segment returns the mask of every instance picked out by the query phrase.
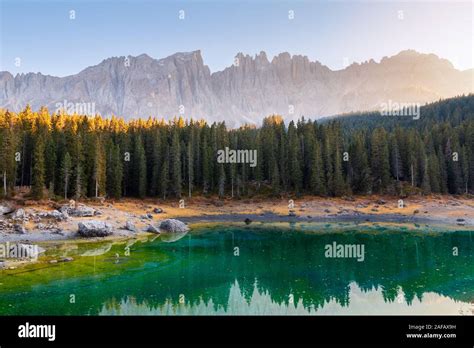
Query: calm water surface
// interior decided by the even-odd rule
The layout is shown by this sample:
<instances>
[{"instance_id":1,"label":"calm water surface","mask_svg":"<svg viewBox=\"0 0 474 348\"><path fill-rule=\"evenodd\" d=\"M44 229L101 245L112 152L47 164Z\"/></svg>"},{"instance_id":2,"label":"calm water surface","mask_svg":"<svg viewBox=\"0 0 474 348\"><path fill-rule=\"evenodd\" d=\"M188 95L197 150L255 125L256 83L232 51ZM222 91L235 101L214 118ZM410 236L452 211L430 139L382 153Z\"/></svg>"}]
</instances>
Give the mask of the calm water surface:
<instances>
[{"instance_id":1,"label":"calm water surface","mask_svg":"<svg viewBox=\"0 0 474 348\"><path fill-rule=\"evenodd\" d=\"M106 242L93 244L75 243L58 244L47 253L43 262L23 268L0 272L0 315L151 315L242 314L246 315L339 314L451 314L472 315L474 310L474 260L473 231L435 232L419 229L415 231L379 226L349 228L338 225L270 225L261 224L246 226L200 226L178 239L166 236L116 243ZM355 258L325 258L325 245L338 243L364 245L365 253L363 263ZM66 256L75 257L73 262L50 264L46 260Z\"/></svg>"}]
</instances>

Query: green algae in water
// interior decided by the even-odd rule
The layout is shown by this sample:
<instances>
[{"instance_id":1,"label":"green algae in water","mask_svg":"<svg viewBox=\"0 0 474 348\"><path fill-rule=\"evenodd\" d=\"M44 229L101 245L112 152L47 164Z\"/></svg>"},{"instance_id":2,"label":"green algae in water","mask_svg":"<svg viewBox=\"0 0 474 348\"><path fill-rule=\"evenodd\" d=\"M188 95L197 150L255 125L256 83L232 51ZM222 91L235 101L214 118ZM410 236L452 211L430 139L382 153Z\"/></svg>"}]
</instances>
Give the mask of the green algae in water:
<instances>
[{"instance_id":1,"label":"green algae in water","mask_svg":"<svg viewBox=\"0 0 474 348\"><path fill-rule=\"evenodd\" d=\"M394 228L349 225L345 227L304 223L304 226L283 224L264 224L245 226L234 224L224 227L216 224L195 226L192 231L178 240L165 242L159 237L118 242L58 244L48 250L42 262L13 270L5 270L0 272L0 315L124 315L277 314L471 314L474 295L473 239L470 231L435 233L421 230L400 232ZM334 242L341 244L362 244L366 247L364 263L352 258L326 258L324 254L325 246ZM73 262L50 264L47 259L73 256ZM458 256L453 255L453 248L457 248Z\"/></svg>"}]
</instances>

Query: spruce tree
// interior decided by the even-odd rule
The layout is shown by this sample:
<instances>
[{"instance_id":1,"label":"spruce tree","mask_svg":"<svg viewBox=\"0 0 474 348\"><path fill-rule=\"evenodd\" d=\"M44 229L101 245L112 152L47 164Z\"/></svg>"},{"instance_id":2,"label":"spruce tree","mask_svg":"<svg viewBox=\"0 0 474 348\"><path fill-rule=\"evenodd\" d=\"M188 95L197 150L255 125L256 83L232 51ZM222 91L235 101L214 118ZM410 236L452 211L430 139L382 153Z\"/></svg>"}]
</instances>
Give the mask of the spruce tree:
<instances>
[{"instance_id":1,"label":"spruce tree","mask_svg":"<svg viewBox=\"0 0 474 348\"><path fill-rule=\"evenodd\" d=\"M32 195L35 199L39 199L43 198L44 183L45 181L44 177L45 173L45 169L44 164L45 164L44 153L45 148L44 143L42 136L38 136L36 139L34 148L33 157L32 183Z\"/></svg>"},{"instance_id":2,"label":"spruce tree","mask_svg":"<svg viewBox=\"0 0 474 348\"><path fill-rule=\"evenodd\" d=\"M110 197L117 199L121 198L122 191L123 169L121 154L119 145L111 144L109 150L109 157L107 169L107 191Z\"/></svg>"},{"instance_id":3,"label":"spruce tree","mask_svg":"<svg viewBox=\"0 0 474 348\"><path fill-rule=\"evenodd\" d=\"M364 139L362 133L355 134L354 142L351 147L350 154L350 164L351 178L350 180L353 192L357 194L365 194L369 193L371 188L370 183L371 176L370 175L370 168L368 164L367 151L364 144Z\"/></svg>"},{"instance_id":4,"label":"spruce tree","mask_svg":"<svg viewBox=\"0 0 474 348\"><path fill-rule=\"evenodd\" d=\"M371 171L373 179L373 187L375 192L379 193L388 188L390 177L390 172L389 155L388 148L386 131L382 128L377 128L373 133L371 139Z\"/></svg>"},{"instance_id":5,"label":"spruce tree","mask_svg":"<svg viewBox=\"0 0 474 348\"><path fill-rule=\"evenodd\" d=\"M136 195L140 198L144 198L146 195L147 176L147 172L145 152L143 144L141 135L135 135L134 148L133 158L134 178L134 190Z\"/></svg>"},{"instance_id":6,"label":"spruce tree","mask_svg":"<svg viewBox=\"0 0 474 348\"><path fill-rule=\"evenodd\" d=\"M172 138L172 142L170 150L171 164L172 172L171 176L173 191L174 195L179 198L181 197L182 184L181 161L181 147L179 138L178 129L175 127L173 130Z\"/></svg>"},{"instance_id":7,"label":"spruce tree","mask_svg":"<svg viewBox=\"0 0 474 348\"><path fill-rule=\"evenodd\" d=\"M288 144L289 150L288 154L289 166L289 175L291 187L297 194L301 194L302 184L302 174L300 166L299 157L299 139L296 130L296 128L293 121L291 121L288 128Z\"/></svg>"},{"instance_id":8,"label":"spruce tree","mask_svg":"<svg viewBox=\"0 0 474 348\"><path fill-rule=\"evenodd\" d=\"M61 173L63 188L64 195L64 199L67 199L68 197L69 188L70 184L71 170L72 165L71 161L71 157L68 152L66 152L61 163Z\"/></svg>"}]
</instances>

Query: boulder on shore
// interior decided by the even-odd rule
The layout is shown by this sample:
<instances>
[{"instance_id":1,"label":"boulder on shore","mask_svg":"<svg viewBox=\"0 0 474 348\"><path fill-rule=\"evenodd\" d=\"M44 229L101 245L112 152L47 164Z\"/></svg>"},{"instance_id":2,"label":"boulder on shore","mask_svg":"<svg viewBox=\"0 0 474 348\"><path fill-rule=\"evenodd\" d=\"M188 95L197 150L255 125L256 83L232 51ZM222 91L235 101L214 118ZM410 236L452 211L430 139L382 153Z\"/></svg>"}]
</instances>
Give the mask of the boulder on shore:
<instances>
[{"instance_id":1,"label":"boulder on shore","mask_svg":"<svg viewBox=\"0 0 474 348\"><path fill-rule=\"evenodd\" d=\"M136 232L136 228L132 221L128 220L125 225L125 229L129 231Z\"/></svg>"},{"instance_id":2,"label":"boulder on shore","mask_svg":"<svg viewBox=\"0 0 474 348\"><path fill-rule=\"evenodd\" d=\"M15 210L13 206L7 203L0 203L0 215L3 215L8 214L14 211Z\"/></svg>"},{"instance_id":3,"label":"boulder on shore","mask_svg":"<svg viewBox=\"0 0 474 348\"><path fill-rule=\"evenodd\" d=\"M57 210L52 210L54 211L40 213L39 216L45 218L53 218L59 221L63 221L68 219L70 217L65 209L63 212L61 212Z\"/></svg>"},{"instance_id":4,"label":"boulder on shore","mask_svg":"<svg viewBox=\"0 0 474 348\"><path fill-rule=\"evenodd\" d=\"M27 232L26 228L23 225L19 224L15 224L14 227L15 232L19 234L26 234Z\"/></svg>"},{"instance_id":5,"label":"boulder on shore","mask_svg":"<svg viewBox=\"0 0 474 348\"><path fill-rule=\"evenodd\" d=\"M97 214L95 209L82 204L80 204L75 207L71 207L71 205L64 205L60 210L61 213L76 217L91 217L99 214Z\"/></svg>"},{"instance_id":6,"label":"boulder on shore","mask_svg":"<svg viewBox=\"0 0 474 348\"><path fill-rule=\"evenodd\" d=\"M84 237L103 237L113 234L113 228L109 223L101 221L91 220L90 221L80 222L78 225L78 234Z\"/></svg>"},{"instance_id":7,"label":"boulder on shore","mask_svg":"<svg viewBox=\"0 0 474 348\"><path fill-rule=\"evenodd\" d=\"M181 221L174 219L168 219L161 221L161 222L159 226L159 230L165 232L169 232L173 233L180 232L186 232L190 229L189 228L186 224Z\"/></svg>"},{"instance_id":8,"label":"boulder on shore","mask_svg":"<svg viewBox=\"0 0 474 348\"><path fill-rule=\"evenodd\" d=\"M27 215L24 209L20 208L13 213L11 217L14 220L25 220L27 219Z\"/></svg>"},{"instance_id":9,"label":"boulder on shore","mask_svg":"<svg viewBox=\"0 0 474 348\"><path fill-rule=\"evenodd\" d=\"M90 217L95 215L95 209L92 208L87 206L81 205L80 204L77 208L73 209L70 215L80 217Z\"/></svg>"},{"instance_id":10,"label":"boulder on shore","mask_svg":"<svg viewBox=\"0 0 474 348\"><path fill-rule=\"evenodd\" d=\"M158 234L160 233L159 229L154 226L155 225L149 224L146 230L146 232L149 232Z\"/></svg>"}]
</instances>

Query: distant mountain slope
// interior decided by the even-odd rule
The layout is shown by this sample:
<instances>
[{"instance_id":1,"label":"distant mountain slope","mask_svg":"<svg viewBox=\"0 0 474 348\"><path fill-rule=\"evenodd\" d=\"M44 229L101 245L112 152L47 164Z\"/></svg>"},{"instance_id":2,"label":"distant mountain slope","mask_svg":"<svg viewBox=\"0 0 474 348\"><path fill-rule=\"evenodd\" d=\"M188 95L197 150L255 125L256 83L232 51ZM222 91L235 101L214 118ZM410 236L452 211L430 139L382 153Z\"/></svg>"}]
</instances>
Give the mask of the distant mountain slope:
<instances>
[{"instance_id":1,"label":"distant mountain slope","mask_svg":"<svg viewBox=\"0 0 474 348\"><path fill-rule=\"evenodd\" d=\"M409 50L388 58L384 58L378 63L371 61L360 64L354 64L342 70L334 71L318 62L310 62L307 57L282 53L269 61L264 51L254 57L239 53L236 57L239 63L213 74L204 63L200 51L178 53L163 59L156 60L144 54L136 57L116 57L107 59L95 66L89 67L77 74L61 78L32 73L13 75L8 72L0 72L0 106L17 111L29 103L35 110L44 104L53 112L59 103L69 102L95 103L95 111L106 116L113 114L129 118L153 116L169 119L182 113L185 117L202 118L212 122L224 120L230 125L238 125L246 122L259 123L264 116L275 113L281 114L288 120L304 116L314 118L329 115L364 110L378 110L386 101L423 103L474 92L473 70L463 71L456 70L451 63L432 54L422 54Z\"/></svg>"},{"instance_id":2,"label":"distant mountain slope","mask_svg":"<svg viewBox=\"0 0 474 348\"><path fill-rule=\"evenodd\" d=\"M341 115L322 118L317 122L322 124L337 120L342 126L346 130L351 133L355 130L365 130L369 132L378 127L383 127L390 132L397 127L406 128L414 128L420 130L431 130L437 125L441 125L446 122L454 128L466 122L470 122L474 121L474 93L466 96L444 99L440 101L431 103L420 107L420 115L419 120L409 116L384 116L379 112L364 112Z\"/></svg>"}]
</instances>

